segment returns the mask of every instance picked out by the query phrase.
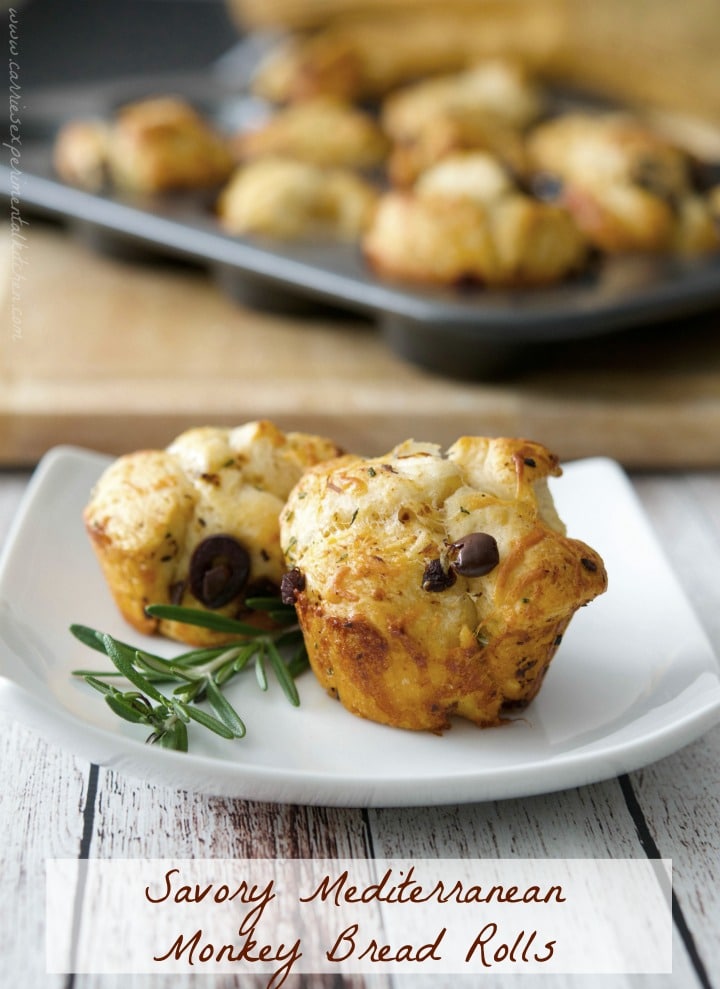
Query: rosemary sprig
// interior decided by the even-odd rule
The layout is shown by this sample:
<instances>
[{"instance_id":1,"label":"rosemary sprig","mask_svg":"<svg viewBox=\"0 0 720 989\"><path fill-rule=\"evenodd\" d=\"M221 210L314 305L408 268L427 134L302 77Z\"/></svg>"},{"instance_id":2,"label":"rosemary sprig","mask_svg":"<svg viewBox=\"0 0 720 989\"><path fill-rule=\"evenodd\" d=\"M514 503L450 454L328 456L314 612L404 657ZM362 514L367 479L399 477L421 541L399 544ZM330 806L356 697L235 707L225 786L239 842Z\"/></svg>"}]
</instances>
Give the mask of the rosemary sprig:
<instances>
[{"instance_id":1,"label":"rosemary sprig","mask_svg":"<svg viewBox=\"0 0 720 989\"><path fill-rule=\"evenodd\" d=\"M145 741L179 751L188 750L188 724L192 721L226 739L242 738L246 732L245 724L222 690L236 676L251 666L261 690L268 690L267 670L271 669L291 704L299 707L300 699L294 679L308 667L307 655L294 609L275 598L253 598L245 602L250 608L267 613L276 626L272 631L261 630L247 623L211 612L171 605L150 605L146 610L151 617L203 627L237 637L233 644L193 649L169 659L136 648L107 634L84 625L74 624L69 630L83 644L109 658L114 668L105 670L76 669L73 673L102 694L110 709L124 720L149 727L152 731ZM128 681L133 689L122 689L109 682L118 677ZM159 685L176 684L171 693L163 693ZM197 705L205 701L210 706L212 714ZM293 652L287 661L282 654L290 648Z\"/></svg>"}]
</instances>

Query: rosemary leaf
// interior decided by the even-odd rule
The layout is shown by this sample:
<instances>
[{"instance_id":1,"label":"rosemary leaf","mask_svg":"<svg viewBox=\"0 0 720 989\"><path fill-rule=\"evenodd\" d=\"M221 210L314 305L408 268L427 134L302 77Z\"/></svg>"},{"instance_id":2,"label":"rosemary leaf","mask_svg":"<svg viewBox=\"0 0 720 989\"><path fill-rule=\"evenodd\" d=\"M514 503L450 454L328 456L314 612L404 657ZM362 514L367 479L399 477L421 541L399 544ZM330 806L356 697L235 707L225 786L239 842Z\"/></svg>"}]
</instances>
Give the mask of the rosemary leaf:
<instances>
[{"instance_id":1,"label":"rosemary leaf","mask_svg":"<svg viewBox=\"0 0 720 989\"><path fill-rule=\"evenodd\" d=\"M255 627L232 618L212 612L180 606L168 605L149 605L145 610L149 616L171 621L176 621L228 634L236 634L240 636L250 636L255 637L262 633Z\"/></svg>"},{"instance_id":2,"label":"rosemary leaf","mask_svg":"<svg viewBox=\"0 0 720 989\"><path fill-rule=\"evenodd\" d=\"M192 666L199 665L207 661L215 658L227 650L228 645L221 645L212 647L191 649L173 658L172 663L176 666Z\"/></svg>"},{"instance_id":3,"label":"rosemary leaf","mask_svg":"<svg viewBox=\"0 0 720 989\"><path fill-rule=\"evenodd\" d=\"M129 651L109 635L104 633L102 639L108 656L122 674L142 692L162 704L166 698L135 668L134 663L137 653L133 653L131 658L127 657Z\"/></svg>"},{"instance_id":4,"label":"rosemary leaf","mask_svg":"<svg viewBox=\"0 0 720 989\"><path fill-rule=\"evenodd\" d=\"M294 706L299 706L300 700L295 682L289 673L286 665L276 647L272 641L268 641L267 646L267 653L274 671L276 677L290 703Z\"/></svg>"},{"instance_id":5,"label":"rosemary leaf","mask_svg":"<svg viewBox=\"0 0 720 989\"><path fill-rule=\"evenodd\" d=\"M102 634L96 630L84 625L78 624L72 624L69 631L83 644L96 651L106 654L106 650L102 641Z\"/></svg>"},{"instance_id":6,"label":"rosemary leaf","mask_svg":"<svg viewBox=\"0 0 720 989\"><path fill-rule=\"evenodd\" d=\"M188 752L188 736L187 727L183 721L176 722L175 735L176 746L175 747L177 751Z\"/></svg>"},{"instance_id":7,"label":"rosemary leaf","mask_svg":"<svg viewBox=\"0 0 720 989\"><path fill-rule=\"evenodd\" d=\"M242 737L219 720L206 712L202 709L188 706L185 711L189 717L205 727L226 739L230 740L238 737Z\"/></svg>"},{"instance_id":8,"label":"rosemary leaf","mask_svg":"<svg viewBox=\"0 0 720 989\"><path fill-rule=\"evenodd\" d=\"M153 733L147 740L152 744L158 744L162 747L177 751L187 752L188 748L188 735L186 726L183 721L177 719L163 731Z\"/></svg>"},{"instance_id":9,"label":"rosemary leaf","mask_svg":"<svg viewBox=\"0 0 720 989\"><path fill-rule=\"evenodd\" d=\"M178 685L173 691L173 697L185 704L196 701L204 691L204 680L197 680L192 682L186 681Z\"/></svg>"},{"instance_id":10,"label":"rosemary leaf","mask_svg":"<svg viewBox=\"0 0 720 989\"><path fill-rule=\"evenodd\" d=\"M86 679L91 676L110 680L123 678L124 675L116 669L100 671L80 668L71 670L71 675ZM164 674L157 673L144 670L143 675L151 682L155 684L162 684L175 682L177 678L172 673Z\"/></svg>"},{"instance_id":11,"label":"rosemary leaf","mask_svg":"<svg viewBox=\"0 0 720 989\"><path fill-rule=\"evenodd\" d=\"M79 641L98 652L108 655L105 643L105 635L107 634L84 625L78 624L74 624L69 627L71 632ZM114 644L129 657L133 657L136 649L127 643L113 637ZM160 657L144 652L143 654L151 657L161 662L163 661Z\"/></svg>"},{"instance_id":12,"label":"rosemary leaf","mask_svg":"<svg viewBox=\"0 0 720 989\"><path fill-rule=\"evenodd\" d=\"M304 650L304 642L298 626L285 629L273 636L273 641L278 649L282 649L287 646L297 646L299 642L301 648Z\"/></svg>"},{"instance_id":13,"label":"rosemary leaf","mask_svg":"<svg viewBox=\"0 0 720 989\"><path fill-rule=\"evenodd\" d=\"M105 695L112 693L114 691L113 687L98 679L96 674L92 671L74 671L73 675L82 676L87 684ZM121 676L121 674L117 672L116 676Z\"/></svg>"},{"instance_id":14,"label":"rosemary leaf","mask_svg":"<svg viewBox=\"0 0 720 989\"><path fill-rule=\"evenodd\" d=\"M309 669L309 661L304 643L303 641L287 665L288 672L294 679Z\"/></svg>"},{"instance_id":15,"label":"rosemary leaf","mask_svg":"<svg viewBox=\"0 0 720 989\"><path fill-rule=\"evenodd\" d=\"M248 660L243 655L245 650L235 649L224 665L217 670L214 678L217 685L222 686L226 683L240 671ZM248 657L251 656L255 648L254 643L248 652ZM240 666L236 668L236 664L240 658L242 661Z\"/></svg>"},{"instance_id":16,"label":"rosemary leaf","mask_svg":"<svg viewBox=\"0 0 720 989\"><path fill-rule=\"evenodd\" d=\"M171 661L155 656L144 651L136 650L136 661L141 665L150 671L163 674L163 675L172 677L174 673L175 662Z\"/></svg>"},{"instance_id":17,"label":"rosemary leaf","mask_svg":"<svg viewBox=\"0 0 720 989\"><path fill-rule=\"evenodd\" d=\"M289 614L288 610L282 609L277 609L275 610L268 610L268 614L272 621L277 625L284 625L288 624L288 620ZM295 614L293 608L292 619L295 620Z\"/></svg>"},{"instance_id":18,"label":"rosemary leaf","mask_svg":"<svg viewBox=\"0 0 720 989\"><path fill-rule=\"evenodd\" d=\"M83 644L107 656L113 666L105 670L75 670L74 675L81 676L90 687L101 693L111 710L119 717L129 722L148 726L152 730L146 741L175 751L188 751L188 724L193 722L229 740L244 737L247 726L223 692L224 686L253 661L258 686L265 692L268 688L267 661L271 664L274 674L290 702L297 707L300 698L293 678L307 668L307 656L294 608L283 605L279 599L259 597L248 600L249 607L268 614L277 624L274 630L260 629L229 617L206 611L170 605L151 605L146 610L151 616L202 627L238 637L235 643L190 649L172 658L163 658L84 625L73 624L69 631ZM124 678L134 689L124 691L106 680ZM159 688L160 683L175 685L168 697ZM286 662L281 651L295 649L291 659ZM212 714L197 705L206 700L212 709Z\"/></svg>"},{"instance_id":19,"label":"rosemary leaf","mask_svg":"<svg viewBox=\"0 0 720 989\"><path fill-rule=\"evenodd\" d=\"M146 723L147 715L137 710L132 704L127 702L122 694L111 692L105 696L106 703L115 714L127 721L135 723Z\"/></svg>"},{"instance_id":20,"label":"rosemary leaf","mask_svg":"<svg viewBox=\"0 0 720 989\"><path fill-rule=\"evenodd\" d=\"M234 673L238 672L245 668L258 649L258 645L255 643L251 643L240 650L238 655L232 665L232 669Z\"/></svg>"},{"instance_id":21,"label":"rosemary leaf","mask_svg":"<svg viewBox=\"0 0 720 989\"><path fill-rule=\"evenodd\" d=\"M209 679L206 688L207 698L211 706L222 723L234 733L235 737L239 738L244 736L246 732L246 728L240 717L212 679Z\"/></svg>"},{"instance_id":22,"label":"rosemary leaf","mask_svg":"<svg viewBox=\"0 0 720 989\"><path fill-rule=\"evenodd\" d=\"M267 691L268 685L267 676L264 661L265 650L261 649L255 657L255 666L256 678L261 690Z\"/></svg>"}]
</instances>

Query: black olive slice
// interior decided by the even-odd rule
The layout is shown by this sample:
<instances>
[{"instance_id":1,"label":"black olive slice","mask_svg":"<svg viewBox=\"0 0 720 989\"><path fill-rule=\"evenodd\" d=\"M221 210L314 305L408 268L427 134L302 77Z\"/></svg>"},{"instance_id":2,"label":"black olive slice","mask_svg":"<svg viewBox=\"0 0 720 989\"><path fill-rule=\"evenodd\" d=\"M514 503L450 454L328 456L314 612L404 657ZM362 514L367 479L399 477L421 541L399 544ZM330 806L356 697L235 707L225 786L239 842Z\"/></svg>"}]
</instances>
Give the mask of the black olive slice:
<instances>
[{"instance_id":1,"label":"black olive slice","mask_svg":"<svg viewBox=\"0 0 720 989\"><path fill-rule=\"evenodd\" d=\"M452 569L463 576L470 577L484 576L493 570L499 563L499 553L497 543L492 535L485 533L471 533L451 545L451 549L457 554L451 565Z\"/></svg>"},{"instance_id":2,"label":"black olive slice","mask_svg":"<svg viewBox=\"0 0 720 989\"><path fill-rule=\"evenodd\" d=\"M250 557L248 552L234 537L226 535L215 535L207 538L197 545L191 557L189 580L191 593L203 604L210 609L217 609L228 603L240 593L248 582L250 571Z\"/></svg>"},{"instance_id":3,"label":"black olive slice","mask_svg":"<svg viewBox=\"0 0 720 989\"><path fill-rule=\"evenodd\" d=\"M306 583L304 574L297 568L294 568L284 574L281 581L281 599L283 604L288 605L294 605L296 600L296 593L302 592L305 588Z\"/></svg>"},{"instance_id":4,"label":"black olive slice","mask_svg":"<svg viewBox=\"0 0 720 989\"><path fill-rule=\"evenodd\" d=\"M168 591L170 603L174 605L181 605L187 582L182 580L181 581L177 581L170 585Z\"/></svg>"},{"instance_id":5,"label":"black olive slice","mask_svg":"<svg viewBox=\"0 0 720 989\"><path fill-rule=\"evenodd\" d=\"M440 559L433 559L427 563L423 572L421 585L424 590L431 592L441 592L452 586L456 581L456 575L450 570L445 570Z\"/></svg>"}]
</instances>

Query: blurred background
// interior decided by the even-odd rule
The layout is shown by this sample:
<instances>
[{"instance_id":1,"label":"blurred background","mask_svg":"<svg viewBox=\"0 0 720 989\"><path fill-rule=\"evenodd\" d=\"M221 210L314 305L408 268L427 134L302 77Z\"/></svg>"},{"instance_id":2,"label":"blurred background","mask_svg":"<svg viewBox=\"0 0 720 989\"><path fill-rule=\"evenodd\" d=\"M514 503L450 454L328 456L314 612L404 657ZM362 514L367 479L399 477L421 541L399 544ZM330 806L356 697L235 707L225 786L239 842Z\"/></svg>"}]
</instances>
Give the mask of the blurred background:
<instances>
[{"instance_id":1,"label":"blurred background","mask_svg":"<svg viewBox=\"0 0 720 989\"><path fill-rule=\"evenodd\" d=\"M446 24L457 18L463 38L475 32L479 53L518 51L552 72L618 96L648 100L702 114L720 123L720 9L716 0L571 0L388 0L228 0L236 23L246 28L281 28L306 29L356 23L395 22L396 38L402 39L402 20L411 31L426 22L428 41Z\"/></svg>"},{"instance_id":2,"label":"blurred background","mask_svg":"<svg viewBox=\"0 0 720 989\"><path fill-rule=\"evenodd\" d=\"M71 229L36 216L27 208L30 230L26 271L5 293L21 290L22 325L0 336L0 463L32 463L55 443L72 442L116 453L142 445L164 445L177 431L200 422L237 422L266 415L285 427L333 434L344 446L377 453L412 434L446 444L465 431L534 435L567 457L607 454L633 466L720 465L720 352L717 311L595 340L567 340L495 375L455 381L427 361L420 367L393 352L377 327L353 315L334 320L329 315L279 316L225 297L202 269L175 270L160 257L145 265L97 252ZM102 107L104 87L115 80L180 75L241 87L261 54L287 35L338 39L361 59L359 96L374 98L373 85L397 85L420 76L459 70L485 55L516 54L542 77L671 114L689 144L720 162L720 10L717 0L293 0L26 0L15 4L25 137L23 168L32 173L31 138L48 136L36 123L82 116L93 93Z\"/></svg>"},{"instance_id":3,"label":"blurred background","mask_svg":"<svg viewBox=\"0 0 720 989\"><path fill-rule=\"evenodd\" d=\"M621 96L650 100L665 106L682 108L720 123L720 10L716 0L552 0L450 0L432 3L427 0L157 0L65 0L26 0L14 6L22 12L22 76L26 87L117 77L128 74L196 69L210 65L249 32L302 31L342 27L345 31L386 23L390 32L404 21L417 32L440 16L446 23L469 16L477 27L479 51L516 49L527 54L552 71ZM447 51L447 69L453 66L452 50Z\"/></svg>"},{"instance_id":4,"label":"blurred background","mask_svg":"<svg viewBox=\"0 0 720 989\"><path fill-rule=\"evenodd\" d=\"M174 71L206 67L230 48L237 39L237 28L223 0L124 0L120 3L108 0L25 0L20 4L2 4L18 8L21 33L21 64L23 83L26 88L64 83L111 79L136 73Z\"/></svg>"}]
</instances>

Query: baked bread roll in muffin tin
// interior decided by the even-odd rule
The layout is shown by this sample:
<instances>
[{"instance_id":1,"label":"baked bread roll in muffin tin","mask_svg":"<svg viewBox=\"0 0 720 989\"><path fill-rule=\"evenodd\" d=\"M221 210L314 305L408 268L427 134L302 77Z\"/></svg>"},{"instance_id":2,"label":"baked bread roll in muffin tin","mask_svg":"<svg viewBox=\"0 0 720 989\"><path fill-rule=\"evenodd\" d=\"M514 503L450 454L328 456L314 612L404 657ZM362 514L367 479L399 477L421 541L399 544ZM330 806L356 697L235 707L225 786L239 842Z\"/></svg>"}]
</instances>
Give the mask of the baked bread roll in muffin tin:
<instances>
[{"instance_id":1,"label":"baked bread roll in muffin tin","mask_svg":"<svg viewBox=\"0 0 720 989\"><path fill-rule=\"evenodd\" d=\"M606 109L581 96L540 85L513 61L496 59L455 74L404 86L371 109L325 93L286 107L269 107L250 94L231 92L205 74L100 86L79 110L74 92L54 91L47 105L35 100L23 120L23 204L25 211L58 216L100 250L132 259L178 256L204 266L228 292L245 304L291 314L328 305L375 318L389 346L405 357L445 374L484 378L531 361L546 345L613 333L639 325L703 311L720 302L717 171L710 159L699 162L679 149L659 150L663 140L617 140L603 124ZM438 178L455 157L484 155L508 176L508 190L488 209L483 178L461 193L472 204L460 224L429 216L428 196L438 196ZM597 179L602 163L578 176L576 145L583 134L610 159L624 145L625 178ZM467 256L442 243L446 226L462 240L466 226L486 247ZM13 171L0 165L0 182L7 196L13 196ZM592 113L588 127L567 125L562 118ZM635 230L635 238L618 236L619 218ZM382 238L371 228L376 209L382 221ZM441 195L453 193L445 170ZM457 264L443 264L444 255L454 253Z\"/></svg>"}]
</instances>

